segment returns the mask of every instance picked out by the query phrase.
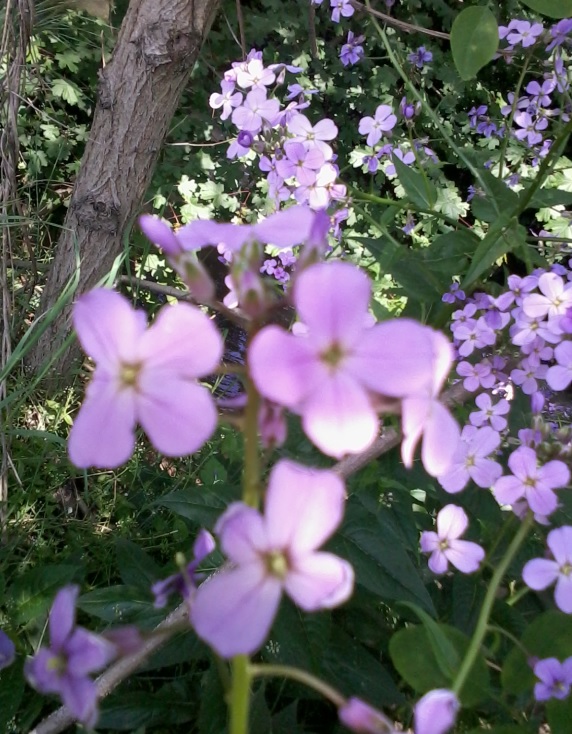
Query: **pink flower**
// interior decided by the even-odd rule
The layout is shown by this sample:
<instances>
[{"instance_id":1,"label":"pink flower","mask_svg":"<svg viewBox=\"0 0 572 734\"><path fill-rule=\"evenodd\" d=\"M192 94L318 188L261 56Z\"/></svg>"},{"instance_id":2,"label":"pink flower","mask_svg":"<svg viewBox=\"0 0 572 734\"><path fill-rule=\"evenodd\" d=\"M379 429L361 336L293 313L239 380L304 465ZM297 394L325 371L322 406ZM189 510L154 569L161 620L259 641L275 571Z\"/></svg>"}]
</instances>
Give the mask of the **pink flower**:
<instances>
[{"instance_id":1,"label":"pink flower","mask_svg":"<svg viewBox=\"0 0 572 734\"><path fill-rule=\"evenodd\" d=\"M297 276L294 288L294 301L300 318L307 328L299 335L290 334L277 326L267 326L253 340L249 355L249 367L252 378L263 396L300 414L305 432L324 453L337 457L362 451L373 442L378 432L377 404L380 396L403 400L402 407L405 437L404 460L410 466L414 446L425 429L424 451L432 466L447 466L450 458L450 442L442 437L454 434L452 445L456 443L458 428L444 406L436 406L435 393L444 380L452 361L450 345L443 335L408 319L392 320L372 326L368 325L369 282L365 274L349 263L331 262L313 265Z\"/></svg>"},{"instance_id":2,"label":"pink flower","mask_svg":"<svg viewBox=\"0 0 572 734\"><path fill-rule=\"evenodd\" d=\"M422 532L420 544L422 552L431 554L428 564L430 569L437 574L442 574L446 572L450 563L463 573L472 573L477 570L485 555L484 550L476 543L459 539L468 527L468 517L462 508L449 504L444 507L437 515L437 532L429 531Z\"/></svg>"},{"instance_id":3,"label":"pink flower","mask_svg":"<svg viewBox=\"0 0 572 734\"><path fill-rule=\"evenodd\" d=\"M556 509L558 502L554 489L565 487L570 481L570 471L562 461L556 460L550 461L539 468L536 452L529 447L521 446L510 455L508 462L512 475L499 478L492 488L495 497L500 504L512 505L521 498L525 498L531 510L542 516L548 516Z\"/></svg>"},{"instance_id":4,"label":"pink flower","mask_svg":"<svg viewBox=\"0 0 572 734\"><path fill-rule=\"evenodd\" d=\"M252 654L261 647L267 637L284 591L302 610L311 611L338 606L349 598L353 589L354 576L352 566L335 555L317 550L333 533L341 522L345 503L345 488L342 480L332 471L310 469L283 459L272 470L266 495L264 515L240 502L232 504L218 521L214 531L219 535L222 549L234 565L211 577L198 588L191 610L191 621L198 635L216 650L220 656L227 658L240 654Z\"/></svg>"},{"instance_id":5,"label":"pink flower","mask_svg":"<svg viewBox=\"0 0 572 734\"><path fill-rule=\"evenodd\" d=\"M217 413L210 391L196 383L195 378L210 374L217 367L223 351L222 339L212 322L196 307L183 303L162 309L151 327L147 328L145 314L132 308L125 298L110 290L96 289L80 297L74 308L73 321L84 351L97 363L94 376L86 391L86 398L75 420L69 438L68 449L71 462L80 467L96 466L114 468L128 460L134 450L136 424L141 424L155 449L169 456L180 456L192 453L201 447L213 433L217 423Z\"/></svg>"},{"instance_id":6,"label":"pink flower","mask_svg":"<svg viewBox=\"0 0 572 734\"><path fill-rule=\"evenodd\" d=\"M523 569L523 580L528 587L535 590L542 590L556 582L555 597L555 602L559 609L568 614L572 614L572 527L565 526L551 531L547 538L547 543L553 555L553 559L537 558L526 563Z\"/></svg>"}]
</instances>

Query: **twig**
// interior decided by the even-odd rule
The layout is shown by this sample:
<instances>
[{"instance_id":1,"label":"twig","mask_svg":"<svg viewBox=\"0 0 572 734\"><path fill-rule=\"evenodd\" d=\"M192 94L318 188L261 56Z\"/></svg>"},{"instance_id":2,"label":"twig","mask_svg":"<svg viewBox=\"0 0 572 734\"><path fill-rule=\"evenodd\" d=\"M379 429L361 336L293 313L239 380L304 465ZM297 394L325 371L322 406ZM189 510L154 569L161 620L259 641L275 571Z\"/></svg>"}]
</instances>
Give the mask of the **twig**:
<instances>
[{"instance_id":1,"label":"twig","mask_svg":"<svg viewBox=\"0 0 572 734\"><path fill-rule=\"evenodd\" d=\"M357 0L350 0L352 6L361 11L364 11L382 20L387 24L408 32L415 32L447 40L450 40L450 35L446 33L429 29L399 20L389 15L368 7Z\"/></svg>"},{"instance_id":2,"label":"twig","mask_svg":"<svg viewBox=\"0 0 572 734\"><path fill-rule=\"evenodd\" d=\"M315 24L315 7L313 3L310 3L308 13L308 36L310 51L312 58L317 59L318 57L318 51L316 31Z\"/></svg>"},{"instance_id":3,"label":"twig","mask_svg":"<svg viewBox=\"0 0 572 734\"><path fill-rule=\"evenodd\" d=\"M241 0L236 0L236 7L239 30L240 40L240 45L242 50L243 58L246 59L247 55L246 38L244 24L244 20L241 3Z\"/></svg>"}]
</instances>

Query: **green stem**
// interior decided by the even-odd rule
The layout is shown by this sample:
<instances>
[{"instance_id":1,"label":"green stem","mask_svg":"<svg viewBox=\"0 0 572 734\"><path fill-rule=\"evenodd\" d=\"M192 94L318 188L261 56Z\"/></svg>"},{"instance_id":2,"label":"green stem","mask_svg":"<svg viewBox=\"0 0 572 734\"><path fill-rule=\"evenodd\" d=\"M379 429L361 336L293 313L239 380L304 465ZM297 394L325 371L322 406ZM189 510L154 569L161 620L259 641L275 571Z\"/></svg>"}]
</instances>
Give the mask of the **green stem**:
<instances>
[{"instance_id":1,"label":"green stem","mask_svg":"<svg viewBox=\"0 0 572 734\"><path fill-rule=\"evenodd\" d=\"M487 625L487 631L495 632L504 636L512 642L525 654L527 659L530 655L522 643L513 635L502 627L495 625Z\"/></svg>"},{"instance_id":2,"label":"green stem","mask_svg":"<svg viewBox=\"0 0 572 734\"><path fill-rule=\"evenodd\" d=\"M244 655L238 655L232 659L232 682L230 698L230 734L248 734L248 729L251 672L250 674L248 657Z\"/></svg>"},{"instance_id":3,"label":"green stem","mask_svg":"<svg viewBox=\"0 0 572 734\"><path fill-rule=\"evenodd\" d=\"M531 57L530 52L526 59L520 74L514 94L513 102L509 117L507 121L505 134L501 144L499 159L499 179L502 179L505 158L509 140L510 138L508 131L512 129L512 124L517 108L520 93L529 64Z\"/></svg>"},{"instance_id":4,"label":"green stem","mask_svg":"<svg viewBox=\"0 0 572 734\"><path fill-rule=\"evenodd\" d=\"M453 692L459 697L463 687L471 671L479 652L487 632L489 619L491 614L498 589L506 572L527 535L533 523L533 517L530 513L522 522L518 531L509 546L505 555L498 565L489 584L473 636L466 654L452 687Z\"/></svg>"},{"instance_id":5,"label":"green stem","mask_svg":"<svg viewBox=\"0 0 572 734\"><path fill-rule=\"evenodd\" d=\"M524 585L521 589L512 596L506 602L508 606L513 606L519 602L525 595L529 593L529 588Z\"/></svg>"},{"instance_id":6,"label":"green stem","mask_svg":"<svg viewBox=\"0 0 572 734\"><path fill-rule=\"evenodd\" d=\"M286 665L250 665L249 672L252 677L282 677L297 681L315 690L333 703L336 707L341 708L346 702L346 698L335 689L309 673L305 671Z\"/></svg>"}]
</instances>

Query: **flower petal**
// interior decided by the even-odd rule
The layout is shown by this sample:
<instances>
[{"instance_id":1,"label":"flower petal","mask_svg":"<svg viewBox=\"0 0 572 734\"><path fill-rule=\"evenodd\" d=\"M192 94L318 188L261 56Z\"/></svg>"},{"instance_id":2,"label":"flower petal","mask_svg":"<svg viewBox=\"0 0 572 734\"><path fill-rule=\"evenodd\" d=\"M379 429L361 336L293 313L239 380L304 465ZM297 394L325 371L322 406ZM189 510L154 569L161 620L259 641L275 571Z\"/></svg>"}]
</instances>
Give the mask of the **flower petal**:
<instances>
[{"instance_id":1,"label":"flower petal","mask_svg":"<svg viewBox=\"0 0 572 734\"><path fill-rule=\"evenodd\" d=\"M238 564L252 562L260 558L260 552L268 551L267 535L263 520L259 512L253 508L247 506L241 502L236 502L231 504L218 520L214 530L220 538L222 550L229 558L233 562Z\"/></svg>"},{"instance_id":2,"label":"flower petal","mask_svg":"<svg viewBox=\"0 0 572 734\"><path fill-rule=\"evenodd\" d=\"M557 563L561 566L572 563L572 526L564 526L553 530L548 535L547 540L547 544L551 551Z\"/></svg>"},{"instance_id":3,"label":"flower petal","mask_svg":"<svg viewBox=\"0 0 572 734\"><path fill-rule=\"evenodd\" d=\"M241 654L249 655L257 651L263 644L268 634L280 602L282 586L278 578L268 575L264 564L260 562L241 566L231 570L221 572L211 577L198 588L191 609L191 621L198 635L212 647L221 657L228 658Z\"/></svg>"},{"instance_id":4,"label":"flower petal","mask_svg":"<svg viewBox=\"0 0 572 734\"><path fill-rule=\"evenodd\" d=\"M65 644L65 652L67 660L67 671L71 676L77 677L102 670L112 660L116 653L115 646L102 637L78 626Z\"/></svg>"},{"instance_id":5,"label":"flower petal","mask_svg":"<svg viewBox=\"0 0 572 734\"><path fill-rule=\"evenodd\" d=\"M97 371L86 391L86 396L70 432L68 443L68 451L71 462L76 466L82 468L93 466L115 468L127 461L133 452L135 443L134 431L136 422L134 393L133 389L119 389L116 380L111 380L105 377L99 377Z\"/></svg>"},{"instance_id":6,"label":"flower petal","mask_svg":"<svg viewBox=\"0 0 572 734\"><path fill-rule=\"evenodd\" d=\"M298 606L307 611L312 611L334 607L346 601L352 595L354 582L354 574L353 569L349 563L333 554L322 552L308 554L295 560L293 567L287 574L284 585L287 593Z\"/></svg>"},{"instance_id":7,"label":"flower petal","mask_svg":"<svg viewBox=\"0 0 572 734\"><path fill-rule=\"evenodd\" d=\"M141 373L140 382L140 393L137 398L137 416L152 444L159 452L169 456L185 456L197 451L212 436L217 424L218 416L212 395L208 389L189 381L167 374L162 379L159 371Z\"/></svg>"},{"instance_id":8,"label":"flower petal","mask_svg":"<svg viewBox=\"0 0 572 734\"><path fill-rule=\"evenodd\" d=\"M567 614L572 614L572 576L561 574L556 584L555 595L555 602L560 610Z\"/></svg>"},{"instance_id":9,"label":"flower petal","mask_svg":"<svg viewBox=\"0 0 572 734\"><path fill-rule=\"evenodd\" d=\"M270 476L265 505L265 519L268 536L275 548L286 549L297 558L319 547L330 537L340 524L343 516L346 495L344 483L340 477L332 471L307 468L288 460L281 460L275 465Z\"/></svg>"},{"instance_id":10,"label":"flower petal","mask_svg":"<svg viewBox=\"0 0 572 734\"><path fill-rule=\"evenodd\" d=\"M468 526L468 518L465 512L462 508L449 503L439 511L437 518L437 529L439 537L443 540L450 540L458 538L464 533Z\"/></svg>"},{"instance_id":11,"label":"flower petal","mask_svg":"<svg viewBox=\"0 0 572 734\"><path fill-rule=\"evenodd\" d=\"M473 542L462 540L453 540L445 553L450 563L463 573L472 573L477 571L485 555L483 548L477 544Z\"/></svg>"},{"instance_id":12,"label":"flower petal","mask_svg":"<svg viewBox=\"0 0 572 734\"><path fill-rule=\"evenodd\" d=\"M556 581L559 576L559 568L557 563L551 560L538 558L530 561L525 564L522 574L524 582L528 587L534 590L542 590L546 588Z\"/></svg>"},{"instance_id":13,"label":"flower petal","mask_svg":"<svg viewBox=\"0 0 572 734\"><path fill-rule=\"evenodd\" d=\"M76 603L79 592L79 587L75 585L69 585L60 589L55 597L50 611L49 620L50 645L52 650L59 654L61 652L65 642L71 634L75 624L76 609Z\"/></svg>"},{"instance_id":14,"label":"flower petal","mask_svg":"<svg viewBox=\"0 0 572 734\"><path fill-rule=\"evenodd\" d=\"M64 675L61 680L60 694L65 705L76 719L84 724L91 729L97 720L97 691L95 683L89 677L76 677Z\"/></svg>"}]
</instances>

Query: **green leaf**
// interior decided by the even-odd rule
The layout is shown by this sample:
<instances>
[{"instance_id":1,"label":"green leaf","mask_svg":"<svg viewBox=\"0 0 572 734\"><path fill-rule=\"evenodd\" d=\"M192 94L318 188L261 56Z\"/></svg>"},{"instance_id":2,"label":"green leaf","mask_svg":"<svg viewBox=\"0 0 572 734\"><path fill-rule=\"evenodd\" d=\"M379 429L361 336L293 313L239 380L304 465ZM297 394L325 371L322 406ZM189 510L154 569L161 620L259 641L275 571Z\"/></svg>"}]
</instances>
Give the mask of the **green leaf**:
<instances>
[{"instance_id":1,"label":"green leaf","mask_svg":"<svg viewBox=\"0 0 572 734\"><path fill-rule=\"evenodd\" d=\"M518 694L531 690L536 679L528 661L530 657L544 658L553 657L563 660L572 655L572 617L556 611L548 611L535 619L527 628L521 640L524 650L516 646L511 651L507 657L502 669L501 678L503 688L507 693Z\"/></svg>"},{"instance_id":2,"label":"green leaf","mask_svg":"<svg viewBox=\"0 0 572 734\"><path fill-rule=\"evenodd\" d=\"M475 729L471 729L467 734L493 734L535 734L539 731L538 726L522 724L510 724L494 726L490 728L483 729L482 727Z\"/></svg>"},{"instance_id":3,"label":"green leaf","mask_svg":"<svg viewBox=\"0 0 572 734\"><path fill-rule=\"evenodd\" d=\"M227 713L224 706L220 704L225 700L226 693L222 685L220 676L215 665L212 663L208 670L201 678L200 701L200 706L198 718L195 729L202 734L224 734L228 731L227 726Z\"/></svg>"},{"instance_id":4,"label":"green leaf","mask_svg":"<svg viewBox=\"0 0 572 734\"><path fill-rule=\"evenodd\" d=\"M572 15L572 0L520 0L521 3L535 11L552 18L559 19L567 18Z\"/></svg>"},{"instance_id":5,"label":"green leaf","mask_svg":"<svg viewBox=\"0 0 572 734\"><path fill-rule=\"evenodd\" d=\"M79 570L76 566L68 565L48 566L33 568L15 581L7 591L7 596L12 599L15 606L14 618L17 623L24 624L37 617L41 616L48 611L58 590L63 586L77 579Z\"/></svg>"},{"instance_id":6,"label":"green leaf","mask_svg":"<svg viewBox=\"0 0 572 734\"><path fill-rule=\"evenodd\" d=\"M62 98L63 100L71 105L77 105L79 101L79 89L72 83L64 79L56 79L52 82L51 90L54 96Z\"/></svg>"},{"instance_id":7,"label":"green leaf","mask_svg":"<svg viewBox=\"0 0 572 734\"><path fill-rule=\"evenodd\" d=\"M402 605L411 609L419 618L426 630L431 646L434 655L440 670L449 680L453 680L455 672L458 668L460 664L460 658L454 646L445 633L442 627L438 624L425 612L414 604L402 602Z\"/></svg>"},{"instance_id":8,"label":"green leaf","mask_svg":"<svg viewBox=\"0 0 572 734\"><path fill-rule=\"evenodd\" d=\"M151 584L160 579L162 574L160 569L150 556L141 548L136 544L129 540L122 538L118 538L115 542L115 546L119 570L121 579L125 585L132 586L149 591Z\"/></svg>"},{"instance_id":9,"label":"green leaf","mask_svg":"<svg viewBox=\"0 0 572 734\"><path fill-rule=\"evenodd\" d=\"M538 208L551 207L560 205L565 206L572 204L572 192L554 188L539 189L534 195L529 205L530 208ZM526 190L521 193L526 194Z\"/></svg>"},{"instance_id":10,"label":"green leaf","mask_svg":"<svg viewBox=\"0 0 572 734\"><path fill-rule=\"evenodd\" d=\"M431 614L435 614L433 603L410 557L404 549L399 537L395 535L390 523L385 522L383 511L378 514L366 509L355 497L350 497L347 505L344 523L340 531L329 545L332 550L349 561L355 569L357 583L384 601L408 601L416 604Z\"/></svg>"},{"instance_id":11,"label":"green leaf","mask_svg":"<svg viewBox=\"0 0 572 734\"><path fill-rule=\"evenodd\" d=\"M172 725L183 724L195 718L196 714L196 703L187 700L182 692L177 691L174 685L167 686L152 695L144 691L124 692L114 695L103 702L101 716L98 722L98 728L132 732L139 727L149 727L161 725Z\"/></svg>"},{"instance_id":12,"label":"green leaf","mask_svg":"<svg viewBox=\"0 0 572 734\"><path fill-rule=\"evenodd\" d=\"M397 632L392 637L389 644L390 656L396 668L405 681L421 694L425 693L435 688L450 688L453 681L452 676L446 676L440 670L426 626L411 626ZM463 705L469 707L475 705L489 696L489 675L484 658L479 655L464 686L460 697ZM456 629L440 623L441 630L453 646L460 660L464 657L471 640Z\"/></svg>"},{"instance_id":13,"label":"green leaf","mask_svg":"<svg viewBox=\"0 0 572 734\"><path fill-rule=\"evenodd\" d=\"M9 724L16 715L24 693L24 677L23 673L24 661L23 657L18 656L12 665L0 671L0 731L7 732L11 731Z\"/></svg>"},{"instance_id":14,"label":"green leaf","mask_svg":"<svg viewBox=\"0 0 572 734\"><path fill-rule=\"evenodd\" d=\"M119 623L131 622L136 620L148 627L152 627L164 618L164 613L160 610L155 609L151 600L150 592L142 596L140 589L121 585L117 585L91 591L81 596L78 601L78 607L87 613L108 622Z\"/></svg>"},{"instance_id":15,"label":"green leaf","mask_svg":"<svg viewBox=\"0 0 572 734\"><path fill-rule=\"evenodd\" d=\"M429 180L425 174L417 171L403 163L397 156L393 155L392 160L394 165L400 182L408 198L412 204L422 209L432 209L437 199L437 192L433 183Z\"/></svg>"},{"instance_id":16,"label":"green leaf","mask_svg":"<svg viewBox=\"0 0 572 734\"><path fill-rule=\"evenodd\" d=\"M550 728L550 734L570 734L572 718L572 696L569 695L566 699L562 700L553 699L549 701L546 706L548 723Z\"/></svg>"},{"instance_id":17,"label":"green leaf","mask_svg":"<svg viewBox=\"0 0 572 734\"><path fill-rule=\"evenodd\" d=\"M471 208L474 215L477 219L488 222L494 222L499 218L499 214L508 212L514 210L518 202L519 196L513 191L501 180L485 170L481 172L481 177L486 189L485 194L481 196L477 195L472 199Z\"/></svg>"},{"instance_id":18,"label":"green leaf","mask_svg":"<svg viewBox=\"0 0 572 734\"><path fill-rule=\"evenodd\" d=\"M203 487L198 487L191 489L176 490L158 499L154 504L162 506L202 527L212 528L220 515L231 501L239 498L238 491L234 488L226 486L215 492L209 492Z\"/></svg>"},{"instance_id":19,"label":"green leaf","mask_svg":"<svg viewBox=\"0 0 572 734\"><path fill-rule=\"evenodd\" d=\"M451 48L455 65L462 79L467 81L475 77L478 71L491 61L497 51L499 42L498 27L494 14L487 7L481 6L467 7L455 18L451 30Z\"/></svg>"},{"instance_id":20,"label":"green leaf","mask_svg":"<svg viewBox=\"0 0 572 734\"><path fill-rule=\"evenodd\" d=\"M520 247L526 247L526 229L515 221L508 223L499 222L498 227L492 228L481 241L474 255L470 268L461 285L465 288L473 284L477 279L488 271L499 260L508 253Z\"/></svg>"}]
</instances>

